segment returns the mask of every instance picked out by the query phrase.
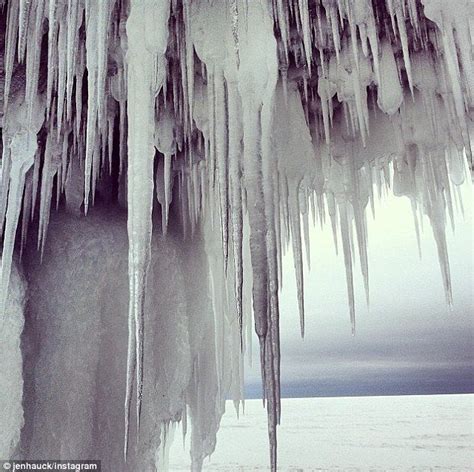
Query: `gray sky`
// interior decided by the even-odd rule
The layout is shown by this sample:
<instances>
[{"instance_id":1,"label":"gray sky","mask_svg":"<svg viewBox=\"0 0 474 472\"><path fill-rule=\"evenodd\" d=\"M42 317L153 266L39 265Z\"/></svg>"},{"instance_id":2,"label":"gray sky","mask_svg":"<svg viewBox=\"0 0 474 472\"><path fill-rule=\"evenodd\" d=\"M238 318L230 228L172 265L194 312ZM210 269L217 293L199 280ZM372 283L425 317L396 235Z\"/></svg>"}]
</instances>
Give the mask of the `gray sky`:
<instances>
[{"instance_id":1,"label":"gray sky","mask_svg":"<svg viewBox=\"0 0 474 472\"><path fill-rule=\"evenodd\" d=\"M363 286L358 264L355 270L356 296L356 337L351 336L342 253L336 257L330 227L311 229L312 270L305 273L306 336L302 341L300 337L292 254L287 254L284 263L284 286L281 298L282 390L283 396L379 394L474 392L473 297L473 266L472 185L469 181L461 187L465 213L464 217L457 211L455 233L448 226L447 233L453 290L454 306L450 313L446 307L436 248L429 221L425 217L421 243L423 256L420 261L409 200L405 197L386 197L376 205L376 219L368 215L370 290L370 309L366 306ZM258 359L254 354L253 366L246 371L247 396L258 395L260 382ZM254 343L256 353L257 339Z\"/></svg>"}]
</instances>

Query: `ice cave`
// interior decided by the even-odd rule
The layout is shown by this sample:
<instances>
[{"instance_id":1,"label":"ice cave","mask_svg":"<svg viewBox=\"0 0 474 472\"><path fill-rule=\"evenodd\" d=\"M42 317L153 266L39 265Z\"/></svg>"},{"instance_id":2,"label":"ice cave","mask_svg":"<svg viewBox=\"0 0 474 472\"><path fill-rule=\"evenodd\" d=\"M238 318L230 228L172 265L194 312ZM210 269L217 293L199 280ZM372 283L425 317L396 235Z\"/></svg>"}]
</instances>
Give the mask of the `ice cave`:
<instances>
[{"instance_id":1,"label":"ice cave","mask_svg":"<svg viewBox=\"0 0 474 472\"><path fill-rule=\"evenodd\" d=\"M302 337L305 329L304 270L311 224L330 225L345 266L349 328L357 336L353 278L354 261L358 260L369 299L367 215L374 211L374 202L389 193L410 198L413 230L419 235L421 217L429 219L439 255L440 279L448 306L453 300L445 232L462 203L458 189L472 171L471 137L474 90L473 59L474 2L465 0L0 0L0 121L2 141L0 204L2 235L0 305L0 458L100 458L104 471L144 471L167 470L162 458L169 428L178 421L191 439L190 470L200 472L204 459L212 453L227 398L239 409L243 403L244 358L251 348L252 330L258 335L264 402L268 417L269 468L277 470L277 429L281 414L280 389L279 301L283 254L291 247L298 290L295 309L299 311Z\"/></svg>"}]
</instances>

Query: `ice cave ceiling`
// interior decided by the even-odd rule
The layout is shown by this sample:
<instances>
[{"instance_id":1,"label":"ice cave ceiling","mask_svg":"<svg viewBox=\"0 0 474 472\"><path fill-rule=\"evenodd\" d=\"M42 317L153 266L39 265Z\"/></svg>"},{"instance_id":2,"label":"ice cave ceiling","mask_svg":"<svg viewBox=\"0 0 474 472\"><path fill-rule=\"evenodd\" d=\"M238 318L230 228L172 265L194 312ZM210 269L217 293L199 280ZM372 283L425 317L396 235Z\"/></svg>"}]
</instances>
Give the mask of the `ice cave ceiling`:
<instances>
[{"instance_id":1,"label":"ice cave ceiling","mask_svg":"<svg viewBox=\"0 0 474 472\"><path fill-rule=\"evenodd\" d=\"M128 330L127 367L125 387L125 457L129 448L129 435L140 428L143 393L147 383L145 338L149 336L147 279L156 246L152 246L152 232L165 234L173 222L190 246L202 237L212 278L209 285L216 327L223 316L238 320L213 335L216 348L226 351L226 336L237 337L236 366L248 345L247 328L253 320L260 344L262 375L267 410L272 471L277 469L276 429L280 419L279 289L281 285L282 255L290 244L293 252L302 335L304 331L304 291L303 268L311 221L331 225L345 262L349 311L353 332L356 325L353 277L354 258L358 256L368 299L369 295L368 239L365 215L386 192L410 198L416 235L422 214L429 218L438 250L442 280L448 305L452 300L445 230L448 218L454 225L454 207L462 204L458 190L472 168L470 137L474 91L473 42L474 2L467 0L0 0L0 121L2 136L0 208L3 237L0 296L1 319L9 321L8 300L18 292L15 255L33 238L41 255L47 244L50 212L62 211L84 218L99 197L127 211L128 247ZM186 417L186 403L192 409L204 401L218 403L230 395L222 366L216 361L218 399L198 387L170 417L159 420L164 424ZM193 470L199 470L214 446L216 428L201 428L194 441ZM199 414L190 420L198 430Z\"/></svg>"}]
</instances>

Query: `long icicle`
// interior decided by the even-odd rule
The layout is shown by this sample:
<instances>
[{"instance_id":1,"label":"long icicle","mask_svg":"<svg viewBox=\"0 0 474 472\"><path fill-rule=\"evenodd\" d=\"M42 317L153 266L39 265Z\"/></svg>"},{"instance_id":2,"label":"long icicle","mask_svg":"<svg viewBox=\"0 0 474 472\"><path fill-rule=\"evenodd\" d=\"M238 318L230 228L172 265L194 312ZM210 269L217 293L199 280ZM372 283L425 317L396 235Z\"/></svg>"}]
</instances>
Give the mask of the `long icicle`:
<instances>
[{"instance_id":1,"label":"long icicle","mask_svg":"<svg viewBox=\"0 0 474 472\"><path fill-rule=\"evenodd\" d=\"M137 440L139 434L144 375L143 371L144 353L144 310L146 283L151 246L153 193L154 186L153 177L154 145L155 97L162 87L165 77L163 65L168 36L169 0L160 0L151 5L138 0L132 0L130 13L127 23L128 49L126 58L128 69L128 231L129 241L129 333L125 406L125 434L124 455L126 460L128 450L131 401L133 390L133 376L134 370L136 375L136 390Z\"/></svg>"}]
</instances>

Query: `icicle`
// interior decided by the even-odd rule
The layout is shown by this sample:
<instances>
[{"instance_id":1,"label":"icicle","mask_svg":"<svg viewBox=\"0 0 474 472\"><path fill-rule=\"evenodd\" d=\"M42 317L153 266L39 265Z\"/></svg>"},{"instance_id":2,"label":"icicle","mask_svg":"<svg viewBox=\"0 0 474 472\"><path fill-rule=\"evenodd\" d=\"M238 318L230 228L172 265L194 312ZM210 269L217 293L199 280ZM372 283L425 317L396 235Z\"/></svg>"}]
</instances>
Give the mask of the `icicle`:
<instances>
[{"instance_id":1,"label":"icicle","mask_svg":"<svg viewBox=\"0 0 474 472\"><path fill-rule=\"evenodd\" d=\"M337 207L335 201L334 194L330 193L326 195L327 201L332 230L334 246L336 255L338 254L338 250L337 229L337 218L336 211Z\"/></svg>"},{"instance_id":2,"label":"icicle","mask_svg":"<svg viewBox=\"0 0 474 472\"><path fill-rule=\"evenodd\" d=\"M252 261L252 267L254 275L253 284L253 308L255 319L255 329L262 345L267 334L268 325L267 320L268 304L267 285L267 261L265 215L263 196L261 192L262 185L261 180L261 168L260 159L256 158L259 154L258 144L259 122L259 113L252 112L252 108L244 100L243 107L243 124L244 158L245 172L244 177L247 190L247 207L251 229L250 238L250 246ZM266 364L263 358L262 365Z\"/></svg>"},{"instance_id":3,"label":"icicle","mask_svg":"<svg viewBox=\"0 0 474 472\"><path fill-rule=\"evenodd\" d=\"M19 11L19 17L18 24L19 28L18 33L18 61L23 62L25 54L26 44L26 40L28 32L29 18L30 10L31 6L29 0L20 0Z\"/></svg>"},{"instance_id":4,"label":"icicle","mask_svg":"<svg viewBox=\"0 0 474 472\"><path fill-rule=\"evenodd\" d=\"M419 222L417 212L416 200L415 198L411 198L411 207L413 216L415 231L417 243L419 257L421 261L422 256L421 243L420 233Z\"/></svg>"},{"instance_id":5,"label":"icicle","mask_svg":"<svg viewBox=\"0 0 474 472\"><path fill-rule=\"evenodd\" d=\"M343 248L345 268L346 272L346 279L348 295L350 315L352 330L352 334L355 335L355 312L354 289L353 276L351 243L347 207L347 203L342 201L339 205L341 236Z\"/></svg>"},{"instance_id":6,"label":"icicle","mask_svg":"<svg viewBox=\"0 0 474 472\"><path fill-rule=\"evenodd\" d=\"M9 187L5 229L3 241L1 268L1 280L0 313L3 324L5 314L6 304L8 293L13 251L16 233L22 202L26 173L33 164L37 146L36 141L36 134L25 130L21 130L14 135L11 141L10 150L11 166L9 176L10 183Z\"/></svg>"},{"instance_id":7,"label":"icicle","mask_svg":"<svg viewBox=\"0 0 474 472\"><path fill-rule=\"evenodd\" d=\"M378 91L378 105L381 110L390 115L394 114L399 108L403 100L403 91L399 79L397 67L391 46L389 43L385 42L382 46L382 55L380 65L380 81Z\"/></svg>"},{"instance_id":8,"label":"icicle","mask_svg":"<svg viewBox=\"0 0 474 472\"><path fill-rule=\"evenodd\" d=\"M172 171L172 155L176 152L175 129L174 118L168 110L162 112L162 115L156 124L155 130L154 141L155 147L164 155L164 159L158 164L157 181L157 197L162 209L162 228L163 234L167 233L169 209L171 203L172 197L173 176Z\"/></svg>"},{"instance_id":9,"label":"icicle","mask_svg":"<svg viewBox=\"0 0 474 472\"><path fill-rule=\"evenodd\" d=\"M231 0L232 27L232 31L234 42L234 50L235 50L237 69L240 63L239 38L239 21L238 0Z\"/></svg>"},{"instance_id":10,"label":"icicle","mask_svg":"<svg viewBox=\"0 0 474 472\"><path fill-rule=\"evenodd\" d=\"M396 13L396 19L402 47L403 57L404 62L408 80L409 88L413 96L413 83L411 65L408 42L407 32L405 22L405 17L401 9L401 5L397 4Z\"/></svg>"},{"instance_id":11,"label":"icicle","mask_svg":"<svg viewBox=\"0 0 474 472\"><path fill-rule=\"evenodd\" d=\"M31 206L32 184L33 184L32 179L31 173L26 175L25 188L23 197L22 214L21 240L20 245L20 261L21 261L27 238L29 226L29 217L31 210Z\"/></svg>"},{"instance_id":12,"label":"icicle","mask_svg":"<svg viewBox=\"0 0 474 472\"><path fill-rule=\"evenodd\" d=\"M15 53L17 42L16 40L18 32L19 2L9 2L8 5L5 40L4 67L5 72L4 87L4 102L3 107L5 112L7 110L9 101L11 83L13 72Z\"/></svg>"},{"instance_id":13,"label":"icicle","mask_svg":"<svg viewBox=\"0 0 474 472\"><path fill-rule=\"evenodd\" d=\"M168 154L164 154L164 158L159 161L156 174L156 189L157 199L161 206L162 210L162 231L165 236L167 233L169 214L169 210L172 198L172 186L173 182L172 167L172 155Z\"/></svg>"},{"instance_id":14,"label":"icicle","mask_svg":"<svg viewBox=\"0 0 474 472\"><path fill-rule=\"evenodd\" d=\"M336 91L334 86L329 82L329 80L321 77L318 81L318 94L321 100L322 113L326 143L328 146L330 143L330 115L328 103L332 100L332 98Z\"/></svg>"},{"instance_id":15,"label":"icicle","mask_svg":"<svg viewBox=\"0 0 474 472\"><path fill-rule=\"evenodd\" d=\"M367 27L367 32L370 46L372 53L375 74L377 83L381 83L380 73L379 54L379 41L374 17L372 12L369 17Z\"/></svg>"},{"instance_id":16,"label":"icicle","mask_svg":"<svg viewBox=\"0 0 474 472\"><path fill-rule=\"evenodd\" d=\"M62 127L64 103L66 91L66 58L64 54L58 54L58 66L57 89L57 109L56 113L57 119L57 130L58 140L60 138ZM58 42L58 50L63 52L66 48L66 37L67 33L66 26L63 22L59 27Z\"/></svg>"},{"instance_id":17,"label":"icicle","mask_svg":"<svg viewBox=\"0 0 474 472\"><path fill-rule=\"evenodd\" d=\"M77 55L78 41L80 22L82 18L82 3L74 0L68 0L67 15L67 38L66 61L66 99L67 109L66 116L68 121L71 120L72 108L72 95L74 79L74 74L76 65Z\"/></svg>"},{"instance_id":18,"label":"icicle","mask_svg":"<svg viewBox=\"0 0 474 472\"><path fill-rule=\"evenodd\" d=\"M86 141L85 162L85 173L84 171L85 183L84 208L87 215L89 205L92 169L93 154L95 146L96 137L97 107L97 89L98 85L97 80L97 52L96 47L98 40L98 23L98 4L89 0L86 4L86 62L88 74L88 95Z\"/></svg>"},{"instance_id":19,"label":"icicle","mask_svg":"<svg viewBox=\"0 0 474 472\"><path fill-rule=\"evenodd\" d=\"M307 206L307 202L305 199L305 206L306 206L305 210L302 210L303 218L303 227L304 243L306 255L306 261L309 271L311 268L311 260L310 243L310 239L309 216L309 212ZM305 194L305 198L307 198L306 196Z\"/></svg>"},{"instance_id":20,"label":"icicle","mask_svg":"<svg viewBox=\"0 0 474 472\"><path fill-rule=\"evenodd\" d=\"M91 179L95 179L93 172L93 161L99 157L94 153L97 145L97 130L101 128L102 121L104 117L104 94L106 71L106 56L108 36L108 18L110 14L111 4L115 0L104 0L100 2L93 0L87 0L86 5L86 64L88 72L88 96L86 142L85 171L85 185L84 208L87 215L90 198L91 188Z\"/></svg>"},{"instance_id":21,"label":"icicle","mask_svg":"<svg viewBox=\"0 0 474 472\"><path fill-rule=\"evenodd\" d=\"M168 224L168 219L169 209L171 201L172 182L171 161L171 157L169 154L165 154L164 159L164 175L165 203L165 228Z\"/></svg>"},{"instance_id":22,"label":"icicle","mask_svg":"<svg viewBox=\"0 0 474 472\"><path fill-rule=\"evenodd\" d=\"M130 410L133 385L133 373L136 373L137 421L137 434L139 430L143 388L144 334L144 304L147 270L149 264L152 224L151 220L153 196L154 118L154 99L165 81L165 77L163 60L167 42L168 34L169 0L163 0L146 5L139 0L133 0L127 23L128 49L127 53L128 79L128 199L129 271L130 300L129 305L129 336L127 368L127 380L125 404L125 435L124 454L126 459L128 447Z\"/></svg>"},{"instance_id":23,"label":"icicle","mask_svg":"<svg viewBox=\"0 0 474 472\"><path fill-rule=\"evenodd\" d=\"M306 58L306 63L308 70L309 77L311 75L312 49L311 38L311 27L310 23L309 14L308 0L298 0L299 10L300 19L303 31L303 40Z\"/></svg>"},{"instance_id":24,"label":"icicle","mask_svg":"<svg viewBox=\"0 0 474 472\"><path fill-rule=\"evenodd\" d=\"M61 163L62 148L60 143L57 143L51 132L48 136L46 144L44 162L42 170L40 196L39 228L38 229L38 247L41 251L41 255L43 255L49 221L51 203L54 179L60 167ZM60 185L59 180L57 185Z\"/></svg>"},{"instance_id":25,"label":"icicle","mask_svg":"<svg viewBox=\"0 0 474 472\"><path fill-rule=\"evenodd\" d=\"M229 128L228 132L229 166L229 185L231 229L232 243L235 272L234 276L235 290L235 296L237 308L237 313L239 321L241 338L243 329L243 251L242 247L243 227L242 192L241 169L241 148L242 130L240 124L238 93L235 83L228 82L228 118Z\"/></svg>"},{"instance_id":26,"label":"icicle","mask_svg":"<svg viewBox=\"0 0 474 472\"><path fill-rule=\"evenodd\" d=\"M22 202L25 183L26 174L34 163L37 146L37 135L43 123L44 117L44 103L40 97L35 97L32 107L35 113L33 122L28 120L27 106L23 101L23 97L19 94L11 104L3 131L4 144L2 164L2 213L1 217L2 227L5 222L5 231L3 241L0 304L0 315L3 319L8 290L14 244ZM6 208L6 219L4 223L4 212ZM23 217L28 219L28 214Z\"/></svg>"},{"instance_id":27,"label":"icicle","mask_svg":"<svg viewBox=\"0 0 474 472\"><path fill-rule=\"evenodd\" d=\"M277 4L277 12L278 24L279 28L282 38L282 43L284 51L285 62L288 63L289 56L288 51L289 39L290 35L288 21L287 10L284 6L284 0L276 0Z\"/></svg>"},{"instance_id":28,"label":"icicle","mask_svg":"<svg viewBox=\"0 0 474 472\"><path fill-rule=\"evenodd\" d=\"M38 0L32 8L35 12L34 16L30 11L30 22L32 23L29 27L29 32L28 42L35 45L34 47L28 46L26 54L26 70L25 93L26 101L28 104L28 117L30 121L33 119L35 97L38 91L38 82L40 70L40 58L41 48L37 46L41 44L44 0Z\"/></svg>"},{"instance_id":29,"label":"icicle","mask_svg":"<svg viewBox=\"0 0 474 472\"><path fill-rule=\"evenodd\" d=\"M289 185L290 193L290 215L292 239L294 264L296 277L298 303L300 318L300 327L301 337L304 337L305 328L304 319L304 292L303 269L302 241L301 234L300 208L299 205L299 184L294 182Z\"/></svg>"},{"instance_id":30,"label":"icicle","mask_svg":"<svg viewBox=\"0 0 474 472\"><path fill-rule=\"evenodd\" d=\"M34 218L36 207L37 195L39 184L40 165L40 161L39 156L36 156L33 169L33 182L32 186L31 205L31 212L30 219L33 220Z\"/></svg>"},{"instance_id":31,"label":"icicle","mask_svg":"<svg viewBox=\"0 0 474 472\"><path fill-rule=\"evenodd\" d=\"M276 209L274 205L276 164L276 157L273 152L272 145L272 136L274 109L273 88L267 91L267 99L263 104L261 114L262 131L261 138L263 195L264 199L267 242L268 282L270 334L266 351L270 355L271 368L266 376L268 381L272 375L271 388L267 396L273 398L269 404L270 433L274 438L274 443L271 438L271 446L275 447L274 456L274 463L276 467L276 425L280 423L281 412L280 387L280 345L279 296L278 253L275 223L275 215Z\"/></svg>"},{"instance_id":32,"label":"icicle","mask_svg":"<svg viewBox=\"0 0 474 472\"><path fill-rule=\"evenodd\" d=\"M57 73L58 47L57 43L58 17L62 13L60 10L58 16L58 6L61 7L61 4L57 5L57 0L49 0L47 9L48 27L48 58L47 81L47 114L49 115L51 110L51 106L53 102L53 92Z\"/></svg>"},{"instance_id":33,"label":"icicle","mask_svg":"<svg viewBox=\"0 0 474 472\"><path fill-rule=\"evenodd\" d=\"M224 85L224 79L221 71L215 70L212 76L214 81L215 105L214 113L215 119L215 152L216 168L218 183L218 190L220 205L221 228L223 253L224 259L224 267L227 268L228 258L228 245L229 238L228 221L229 217L228 212L228 192L228 122L226 102L226 97Z\"/></svg>"},{"instance_id":34,"label":"icicle","mask_svg":"<svg viewBox=\"0 0 474 472\"><path fill-rule=\"evenodd\" d=\"M447 248L445 229L446 224L445 205L444 195L439 185L435 169L435 163L437 156L431 153L427 155L426 150L421 149L421 159L425 185L424 208L430 220L437 248L443 283L445 294L446 302L450 307L453 302L449 260Z\"/></svg>"},{"instance_id":35,"label":"icicle","mask_svg":"<svg viewBox=\"0 0 474 472\"><path fill-rule=\"evenodd\" d=\"M2 134L2 158L1 162L2 176L1 184L0 205L0 233L3 233L4 228L6 211L7 207L7 200L10 181L10 169L11 165L10 150L9 146L10 144L11 138L7 136L5 130Z\"/></svg>"},{"instance_id":36,"label":"icicle","mask_svg":"<svg viewBox=\"0 0 474 472\"><path fill-rule=\"evenodd\" d=\"M244 169L244 179L247 192L247 208L250 226L250 247L253 278L253 304L255 320L255 327L260 343L262 373L265 395L268 401L267 410L268 414L271 461L272 471L276 471L277 464L276 449L276 426L279 420L278 377L275 367L279 360L274 348L278 348L278 326L274 326L275 320L272 314L272 302L273 296L269 297L269 270L268 250L266 237L268 225L266 210L263 175L262 151L259 145L259 138L262 132L262 145L267 146L264 140L272 107L274 90L278 76L277 51L276 44L273 34L273 27L266 2L259 0L248 5L247 21L242 27L240 36L241 46L241 61L239 71L239 91L242 98L243 115ZM260 57L251 57L250 51L258 51ZM264 156L268 156L268 152L264 151ZM272 290L278 289L272 286Z\"/></svg>"}]
</instances>

